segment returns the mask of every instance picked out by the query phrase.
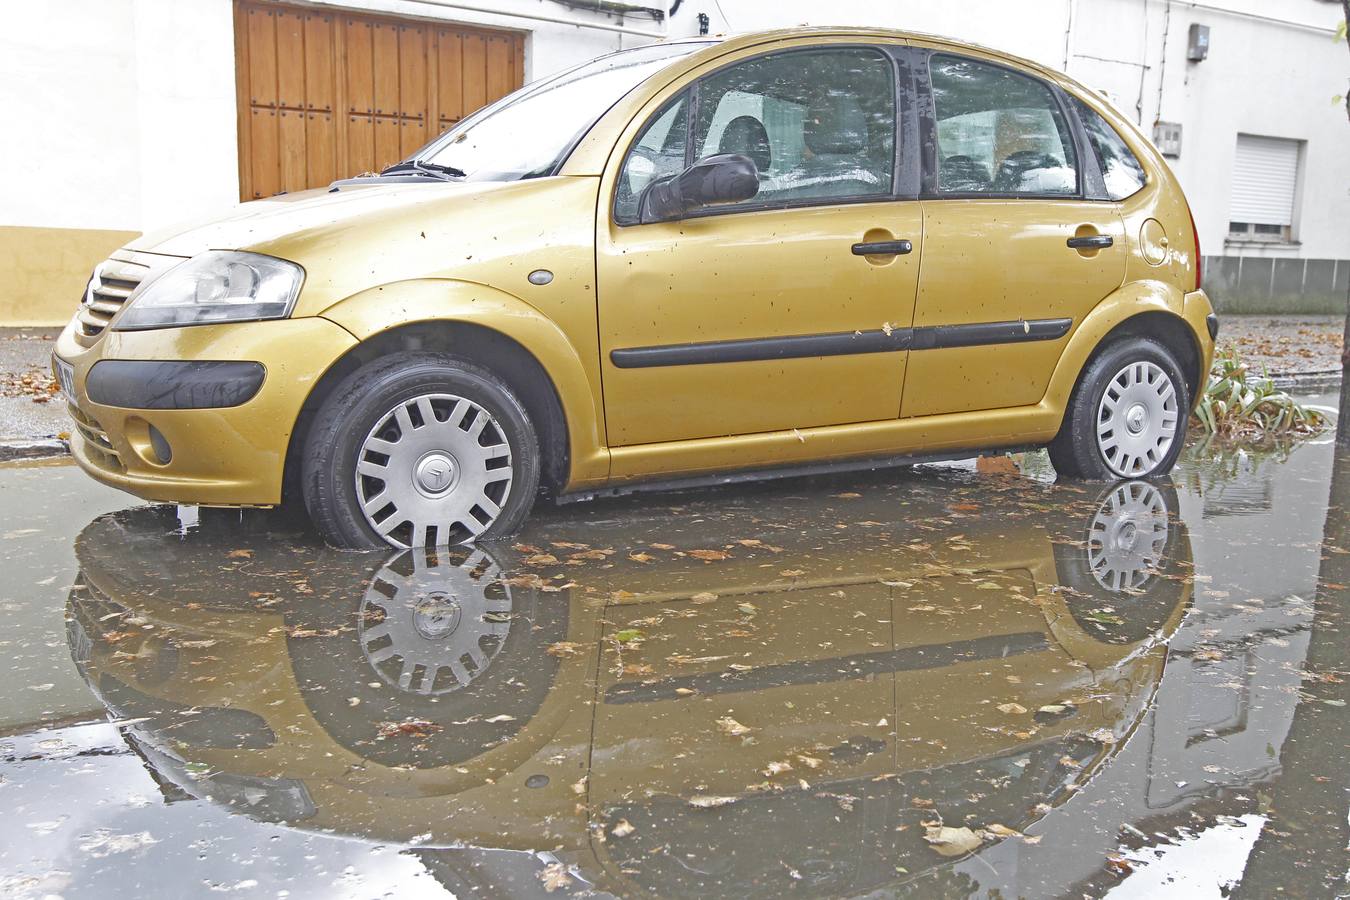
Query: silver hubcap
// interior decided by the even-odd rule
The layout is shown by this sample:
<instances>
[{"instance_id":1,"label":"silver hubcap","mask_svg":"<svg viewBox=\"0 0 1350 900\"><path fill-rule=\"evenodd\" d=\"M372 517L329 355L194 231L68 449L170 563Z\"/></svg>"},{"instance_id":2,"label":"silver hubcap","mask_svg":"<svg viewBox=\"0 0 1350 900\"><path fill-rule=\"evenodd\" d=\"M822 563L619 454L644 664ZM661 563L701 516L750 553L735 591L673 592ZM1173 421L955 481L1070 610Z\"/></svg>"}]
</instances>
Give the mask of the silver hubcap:
<instances>
[{"instance_id":1,"label":"silver hubcap","mask_svg":"<svg viewBox=\"0 0 1350 900\"><path fill-rule=\"evenodd\" d=\"M1176 437L1179 414L1176 389L1171 378L1153 362L1134 362L1121 369L1111 380L1099 406L1097 422L1097 442L1103 458L1114 474L1126 477L1137 477L1151 473L1168 454Z\"/></svg>"},{"instance_id":2,"label":"silver hubcap","mask_svg":"<svg viewBox=\"0 0 1350 900\"><path fill-rule=\"evenodd\" d=\"M1115 487L1108 498L1101 504L1089 527L1088 544L1089 568L1097 582L1112 592L1140 589L1147 583L1159 565L1168 539L1168 509L1160 491L1145 482L1129 482Z\"/></svg>"},{"instance_id":3,"label":"silver hubcap","mask_svg":"<svg viewBox=\"0 0 1350 900\"><path fill-rule=\"evenodd\" d=\"M513 477L512 450L502 428L488 410L468 399L448 394L426 394L401 402L383 415L357 451L356 494L367 521L381 537L396 547L420 547L457 543L476 538L498 518L509 495Z\"/></svg>"},{"instance_id":4,"label":"silver hubcap","mask_svg":"<svg viewBox=\"0 0 1350 900\"><path fill-rule=\"evenodd\" d=\"M367 589L358 621L361 645L368 660L384 681L404 691L426 695L442 694L461 689L483 674L509 635L513 600L508 587L501 583L501 571L491 558L477 550L462 560L443 559L444 552L421 549L398 554L379 570Z\"/></svg>"}]
</instances>

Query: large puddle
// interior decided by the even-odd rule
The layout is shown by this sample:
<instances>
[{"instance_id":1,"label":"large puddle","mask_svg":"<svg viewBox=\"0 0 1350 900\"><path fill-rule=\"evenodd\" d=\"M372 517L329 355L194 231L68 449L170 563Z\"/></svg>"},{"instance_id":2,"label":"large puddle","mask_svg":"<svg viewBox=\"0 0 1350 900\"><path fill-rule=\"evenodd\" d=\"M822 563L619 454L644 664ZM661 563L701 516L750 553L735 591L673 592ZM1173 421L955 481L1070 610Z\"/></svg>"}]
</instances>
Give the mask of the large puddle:
<instances>
[{"instance_id":1,"label":"large puddle","mask_svg":"<svg viewBox=\"0 0 1350 900\"><path fill-rule=\"evenodd\" d=\"M1191 453L1170 481L1053 485L1043 459L1030 456L1024 473L942 467L664 495L540 510L512 545L376 556L332 552L275 515L208 515L186 525L171 508L131 507L66 466L0 469L7 561L0 606L12 623L0 709L0 893L22 897L184 896L219 891L243 897L526 896L588 892L621 896L974 896L983 897L1328 896L1346 892L1345 611L1350 572L1350 465L1325 440L1273 455Z\"/></svg>"}]
</instances>

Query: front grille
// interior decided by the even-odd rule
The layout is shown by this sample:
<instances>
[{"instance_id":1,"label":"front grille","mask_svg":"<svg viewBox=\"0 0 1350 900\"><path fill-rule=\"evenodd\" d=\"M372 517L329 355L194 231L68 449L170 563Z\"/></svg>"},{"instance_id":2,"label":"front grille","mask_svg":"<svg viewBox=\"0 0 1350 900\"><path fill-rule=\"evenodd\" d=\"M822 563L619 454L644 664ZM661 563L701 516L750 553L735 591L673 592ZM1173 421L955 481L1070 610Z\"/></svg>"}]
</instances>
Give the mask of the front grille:
<instances>
[{"instance_id":1,"label":"front grille","mask_svg":"<svg viewBox=\"0 0 1350 900\"><path fill-rule=\"evenodd\" d=\"M78 336L84 339L84 343L89 344L102 333L136 288L149 277L163 269L182 261L181 258L122 250L118 252L95 269L76 317L79 329Z\"/></svg>"},{"instance_id":2,"label":"front grille","mask_svg":"<svg viewBox=\"0 0 1350 900\"><path fill-rule=\"evenodd\" d=\"M102 332L127 299L148 273L148 268L140 264L111 258L96 268L77 316L82 334L87 337L96 336Z\"/></svg>"}]
</instances>

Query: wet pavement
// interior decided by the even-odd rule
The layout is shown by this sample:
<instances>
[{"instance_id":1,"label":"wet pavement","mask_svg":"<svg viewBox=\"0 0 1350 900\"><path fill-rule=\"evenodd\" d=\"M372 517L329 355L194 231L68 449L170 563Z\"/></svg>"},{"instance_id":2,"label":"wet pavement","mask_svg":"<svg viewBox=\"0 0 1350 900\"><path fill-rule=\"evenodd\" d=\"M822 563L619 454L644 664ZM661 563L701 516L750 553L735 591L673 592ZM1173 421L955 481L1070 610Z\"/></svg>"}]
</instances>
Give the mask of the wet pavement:
<instances>
[{"instance_id":1,"label":"wet pavement","mask_svg":"<svg viewBox=\"0 0 1350 900\"><path fill-rule=\"evenodd\" d=\"M632 498L538 511L512 546L371 556L327 550L278 514L203 514L193 523L95 486L68 464L0 466L6 568L0 599L10 629L0 642L8 666L0 698L0 895L20 897L366 897L467 896L1326 897L1347 895L1346 645L1343 627L1350 582L1350 459L1320 440L1260 454L1193 448L1169 481L1056 485L1043 455L1028 456L1022 474L939 467Z\"/></svg>"},{"instance_id":2,"label":"wet pavement","mask_svg":"<svg viewBox=\"0 0 1350 900\"><path fill-rule=\"evenodd\" d=\"M1276 316L1264 315L1222 315L1217 347L1221 351L1234 351L1251 366L1253 373L1269 372L1272 376L1307 376L1317 374L1339 374L1341 367L1340 357L1345 317L1317 315Z\"/></svg>"}]
</instances>

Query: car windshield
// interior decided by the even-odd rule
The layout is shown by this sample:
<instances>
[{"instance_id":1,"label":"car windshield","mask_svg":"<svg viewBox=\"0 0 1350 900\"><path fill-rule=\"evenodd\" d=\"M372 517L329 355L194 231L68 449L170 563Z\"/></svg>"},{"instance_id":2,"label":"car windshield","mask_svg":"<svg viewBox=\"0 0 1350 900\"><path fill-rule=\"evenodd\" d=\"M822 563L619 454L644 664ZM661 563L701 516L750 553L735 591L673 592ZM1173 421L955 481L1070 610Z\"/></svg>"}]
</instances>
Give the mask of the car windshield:
<instances>
[{"instance_id":1,"label":"car windshield","mask_svg":"<svg viewBox=\"0 0 1350 900\"><path fill-rule=\"evenodd\" d=\"M413 159L474 181L511 181L551 174L577 140L622 96L675 59L709 46L709 42L683 42L675 44L654 45L611 54L525 87L473 115L415 154Z\"/></svg>"}]
</instances>

